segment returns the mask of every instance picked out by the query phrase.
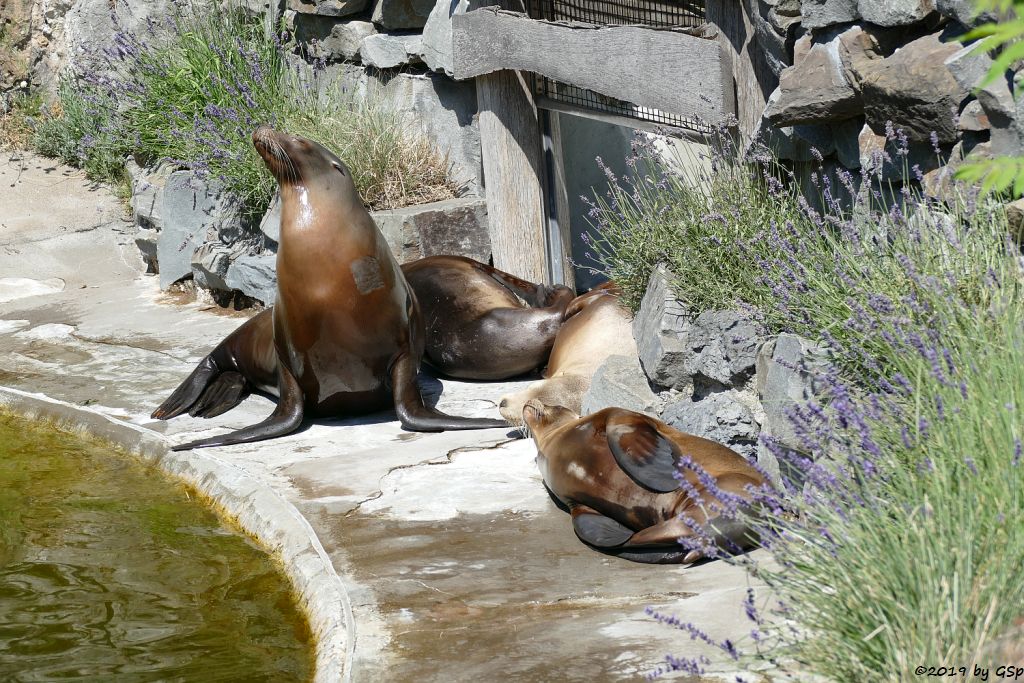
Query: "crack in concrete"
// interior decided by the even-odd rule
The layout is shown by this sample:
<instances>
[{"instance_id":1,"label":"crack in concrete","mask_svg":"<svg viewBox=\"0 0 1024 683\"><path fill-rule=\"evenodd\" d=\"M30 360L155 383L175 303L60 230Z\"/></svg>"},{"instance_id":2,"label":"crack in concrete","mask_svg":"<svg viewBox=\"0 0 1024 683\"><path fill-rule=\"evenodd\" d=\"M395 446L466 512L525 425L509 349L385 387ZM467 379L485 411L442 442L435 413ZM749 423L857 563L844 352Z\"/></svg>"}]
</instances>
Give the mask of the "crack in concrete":
<instances>
[{"instance_id":1,"label":"crack in concrete","mask_svg":"<svg viewBox=\"0 0 1024 683\"><path fill-rule=\"evenodd\" d=\"M13 240L9 241L0 242L0 247L4 248L34 244L61 237L72 234L79 234L97 230L112 223L117 222L121 219L115 219L100 222L91 226L76 228L64 225L56 226L61 231L44 235L34 238L25 239L20 236Z\"/></svg>"},{"instance_id":2,"label":"crack in concrete","mask_svg":"<svg viewBox=\"0 0 1024 683\"><path fill-rule=\"evenodd\" d=\"M150 353L160 354L181 363L188 363L188 361L167 352L135 345L127 342L117 341L108 341L98 338L92 338L78 334L77 332L72 332L70 336L79 341L88 344L90 343L118 348L128 348Z\"/></svg>"},{"instance_id":3,"label":"crack in concrete","mask_svg":"<svg viewBox=\"0 0 1024 683\"><path fill-rule=\"evenodd\" d=\"M391 468L379 479L378 485L380 489L370 496L359 501L343 515L349 517L360 511L361 506L383 497L383 481L393 473L400 470L429 466L451 464L455 455L461 452L470 452L490 450L496 450L507 444L519 440L515 438L501 440L491 445L481 444L456 447L448 451L445 455L416 463L399 465Z\"/></svg>"}]
</instances>

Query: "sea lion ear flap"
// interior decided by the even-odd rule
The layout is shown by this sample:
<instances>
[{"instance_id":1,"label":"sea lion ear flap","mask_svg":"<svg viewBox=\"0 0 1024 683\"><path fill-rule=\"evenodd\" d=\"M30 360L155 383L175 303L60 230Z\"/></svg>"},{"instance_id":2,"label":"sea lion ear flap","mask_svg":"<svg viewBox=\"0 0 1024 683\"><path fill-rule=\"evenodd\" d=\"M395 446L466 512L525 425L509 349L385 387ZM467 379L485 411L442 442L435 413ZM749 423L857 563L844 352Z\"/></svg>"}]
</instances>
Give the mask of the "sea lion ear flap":
<instances>
[{"instance_id":1,"label":"sea lion ear flap","mask_svg":"<svg viewBox=\"0 0 1024 683\"><path fill-rule=\"evenodd\" d=\"M639 414L622 412L611 416L607 419L606 431L607 441L611 452L621 469L640 485L656 492L670 492L679 488L679 480L674 476L678 469L680 454L672 441L662 436L647 417Z\"/></svg>"}]
</instances>

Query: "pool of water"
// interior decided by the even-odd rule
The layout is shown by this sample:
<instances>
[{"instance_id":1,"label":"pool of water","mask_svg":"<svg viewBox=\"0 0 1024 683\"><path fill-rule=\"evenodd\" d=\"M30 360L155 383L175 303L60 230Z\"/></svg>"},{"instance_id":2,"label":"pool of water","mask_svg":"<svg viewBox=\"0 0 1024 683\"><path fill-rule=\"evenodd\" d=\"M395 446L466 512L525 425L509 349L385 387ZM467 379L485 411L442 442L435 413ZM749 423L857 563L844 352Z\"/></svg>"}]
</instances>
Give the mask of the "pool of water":
<instances>
[{"instance_id":1,"label":"pool of water","mask_svg":"<svg viewBox=\"0 0 1024 683\"><path fill-rule=\"evenodd\" d=\"M307 681L313 674L313 644L307 621L293 599L290 585L269 556L244 535L228 527L187 488L151 466L111 451L111 446L0 412L0 681L104 680L110 681Z\"/></svg>"}]
</instances>

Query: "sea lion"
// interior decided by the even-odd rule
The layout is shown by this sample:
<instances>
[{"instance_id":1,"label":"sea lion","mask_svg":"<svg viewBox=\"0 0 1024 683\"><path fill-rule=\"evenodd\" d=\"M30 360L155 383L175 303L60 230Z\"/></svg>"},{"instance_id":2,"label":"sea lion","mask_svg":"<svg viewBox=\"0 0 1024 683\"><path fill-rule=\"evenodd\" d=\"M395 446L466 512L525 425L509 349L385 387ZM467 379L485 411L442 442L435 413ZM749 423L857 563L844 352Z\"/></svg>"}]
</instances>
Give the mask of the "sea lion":
<instances>
[{"instance_id":1,"label":"sea lion","mask_svg":"<svg viewBox=\"0 0 1024 683\"><path fill-rule=\"evenodd\" d=\"M535 399L546 405L559 405L578 413L581 409L583 397L589 388L594 374L610 355L636 355L637 349L632 332L632 314L620 301L621 292L614 283L609 282L573 299L566 308L565 319L558 331L544 374L544 379L531 383L521 391L503 396L499 402L499 412L511 424L521 424L522 410L528 401Z\"/></svg>"},{"instance_id":2,"label":"sea lion","mask_svg":"<svg viewBox=\"0 0 1024 683\"><path fill-rule=\"evenodd\" d=\"M177 450L250 442L287 434L298 428L304 417L368 413L393 405L404 428L416 431L502 427L506 423L495 419L451 417L424 405L416 380L424 348L424 328L417 302L388 246L362 202L345 164L319 143L261 126L252 135L254 146L280 185L282 207L277 266L277 299L273 308L254 317L220 344L152 415L165 420L187 411L207 417L236 406L250 389L263 390L279 398L273 414L261 423L227 434L173 447Z\"/></svg>"},{"instance_id":3,"label":"sea lion","mask_svg":"<svg viewBox=\"0 0 1024 683\"><path fill-rule=\"evenodd\" d=\"M418 301L426 326L426 361L447 376L477 380L501 380L529 372L545 366L567 306L574 297L572 290L563 286L550 287L531 283L472 259L459 256L432 256L402 265L402 270Z\"/></svg>"},{"instance_id":4,"label":"sea lion","mask_svg":"<svg viewBox=\"0 0 1024 683\"><path fill-rule=\"evenodd\" d=\"M523 419L538 448L537 462L547 489L571 512L574 530L581 541L603 552L634 561L649 563L688 563L718 554L709 544L734 554L755 544L754 534L737 510L746 510L753 496L750 488L765 487L765 479L740 455L718 443L679 431L649 416L619 408L608 408L583 418L562 406L548 406L533 398L523 408ZM684 475L686 484L676 477Z\"/></svg>"}]
</instances>

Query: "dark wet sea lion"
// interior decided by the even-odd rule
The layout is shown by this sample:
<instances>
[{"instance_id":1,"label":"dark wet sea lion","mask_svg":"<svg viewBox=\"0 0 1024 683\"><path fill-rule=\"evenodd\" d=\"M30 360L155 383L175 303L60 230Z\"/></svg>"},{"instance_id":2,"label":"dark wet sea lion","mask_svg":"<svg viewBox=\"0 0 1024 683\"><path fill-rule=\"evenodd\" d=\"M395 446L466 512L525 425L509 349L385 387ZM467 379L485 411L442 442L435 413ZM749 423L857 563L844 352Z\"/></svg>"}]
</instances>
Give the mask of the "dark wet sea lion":
<instances>
[{"instance_id":1,"label":"dark wet sea lion","mask_svg":"<svg viewBox=\"0 0 1024 683\"><path fill-rule=\"evenodd\" d=\"M278 292L274 308L259 314L222 342L152 415L165 420L187 411L206 416L218 414L237 404L248 390L259 389L279 397L275 411L263 422L231 433L178 446L176 450L256 441L290 433L300 426L304 416L360 415L393 405L404 428L416 431L502 427L505 423L497 419L451 417L424 405L416 380L424 348L424 327L415 298L381 233L366 210L344 163L318 143L261 127L253 133L253 144L280 185L282 205L281 230L277 260Z\"/></svg>"},{"instance_id":2,"label":"dark wet sea lion","mask_svg":"<svg viewBox=\"0 0 1024 683\"><path fill-rule=\"evenodd\" d=\"M612 355L636 355L637 350L632 331L632 314L620 301L618 288L612 283L607 283L572 300L566 308L565 320L559 329L542 379L531 383L523 390L500 397L499 412L512 424L520 424L523 408L529 400L536 399L546 405L560 405L578 413L581 409L582 401L598 368Z\"/></svg>"},{"instance_id":3,"label":"dark wet sea lion","mask_svg":"<svg viewBox=\"0 0 1024 683\"><path fill-rule=\"evenodd\" d=\"M707 531L719 548L732 553L751 547L755 541L747 524L717 510L720 500L731 494L746 503L751 497L746 487L762 487L766 481L743 457L721 444L679 431L643 414L618 408L608 408L583 418L563 407L545 405L533 399L523 408L523 418L538 447L537 462L547 489L571 511L574 530L581 541L597 549L633 561L651 563L691 563L705 556L705 551L685 549L676 539L698 539L701 535L680 518L681 514ZM679 467L684 456L714 479L722 493L707 488L692 469ZM674 473L682 471L693 489L683 488ZM703 503L694 499L694 491L703 499Z\"/></svg>"},{"instance_id":4,"label":"dark wet sea lion","mask_svg":"<svg viewBox=\"0 0 1024 683\"><path fill-rule=\"evenodd\" d=\"M547 361L567 306L574 296L572 290L563 286L550 287L531 283L472 259L458 256L432 256L402 265L402 270L418 301L426 326L426 360L444 374L454 377L479 380L496 380L509 378L543 367Z\"/></svg>"}]
</instances>

